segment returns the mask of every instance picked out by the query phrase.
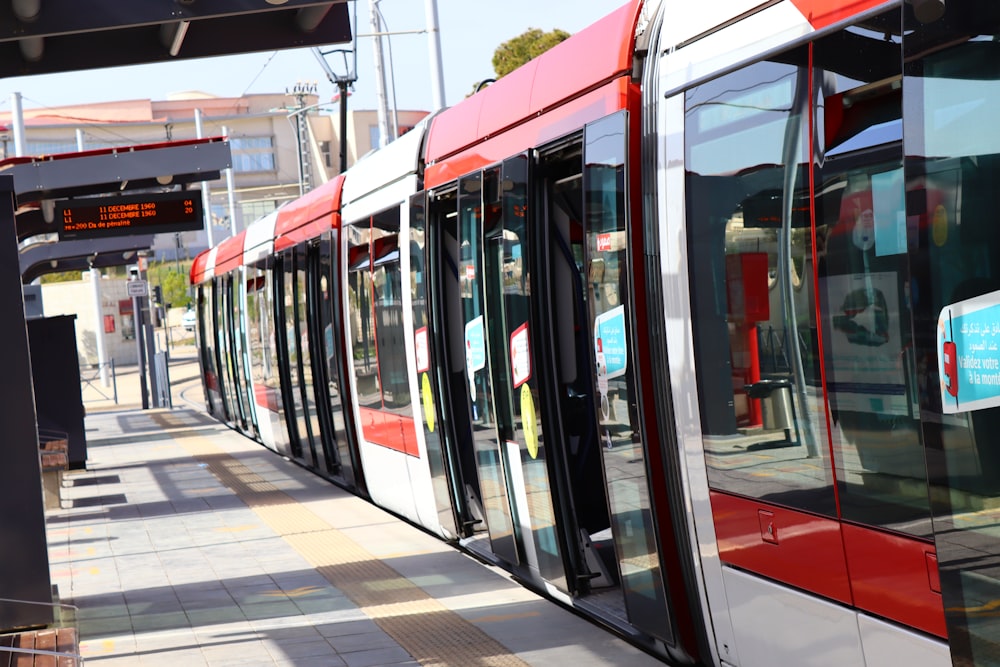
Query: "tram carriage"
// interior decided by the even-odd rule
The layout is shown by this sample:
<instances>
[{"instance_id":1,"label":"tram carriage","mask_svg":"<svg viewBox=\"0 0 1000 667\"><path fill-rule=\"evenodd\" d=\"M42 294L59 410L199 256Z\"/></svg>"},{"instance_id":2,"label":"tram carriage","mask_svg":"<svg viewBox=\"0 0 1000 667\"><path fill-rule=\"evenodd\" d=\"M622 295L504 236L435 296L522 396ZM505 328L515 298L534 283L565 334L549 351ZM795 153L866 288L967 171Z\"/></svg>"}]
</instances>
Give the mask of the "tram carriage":
<instances>
[{"instance_id":1,"label":"tram carriage","mask_svg":"<svg viewBox=\"0 0 1000 667\"><path fill-rule=\"evenodd\" d=\"M667 0L635 0L465 101L431 116L397 141L197 258L190 277L198 289L198 336L208 411L269 448L517 576L521 580L671 663L715 665L993 665L1000 651L996 519L1000 480L996 438L1000 399L1000 236L994 225L999 136L993 118L1000 96L1000 17L986 0L715 2L691 13Z\"/></svg>"}]
</instances>

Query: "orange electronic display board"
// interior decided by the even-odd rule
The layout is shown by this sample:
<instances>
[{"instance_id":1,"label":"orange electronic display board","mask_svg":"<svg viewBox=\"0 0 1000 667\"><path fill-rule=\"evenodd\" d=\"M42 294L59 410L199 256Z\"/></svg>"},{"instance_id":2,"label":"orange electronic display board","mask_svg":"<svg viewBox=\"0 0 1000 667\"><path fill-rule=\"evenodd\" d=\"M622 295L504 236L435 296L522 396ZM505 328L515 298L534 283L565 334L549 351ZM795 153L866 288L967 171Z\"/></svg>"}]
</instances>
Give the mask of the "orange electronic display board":
<instances>
[{"instance_id":1,"label":"orange electronic display board","mask_svg":"<svg viewBox=\"0 0 1000 667\"><path fill-rule=\"evenodd\" d=\"M137 234L156 234L198 230L203 227L201 192L197 190L186 190L179 192L159 193L60 200L56 202L55 218L59 225L59 240L92 239Z\"/></svg>"}]
</instances>

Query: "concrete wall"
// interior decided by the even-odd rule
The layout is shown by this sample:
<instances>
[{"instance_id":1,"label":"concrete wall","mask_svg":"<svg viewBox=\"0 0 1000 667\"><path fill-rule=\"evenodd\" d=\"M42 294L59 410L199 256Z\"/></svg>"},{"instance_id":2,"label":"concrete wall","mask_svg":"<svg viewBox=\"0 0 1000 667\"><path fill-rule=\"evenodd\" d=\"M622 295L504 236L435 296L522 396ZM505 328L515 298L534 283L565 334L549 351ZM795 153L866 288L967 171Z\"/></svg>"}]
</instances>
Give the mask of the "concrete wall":
<instances>
[{"instance_id":1,"label":"concrete wall","mask_svg":"<svg viewBox=\"0 0 1000 667\"><path fill-rule=\"evenodd\" d=\"M46 317L61 315L77 315L76 328L78 354L83 375L98 369L98 336L103 336L106 358L114 361L116 366L137 365L138 355L132 322L132 300L127 293L126 279L103 277L99 282L101 303L100 317L96 311L94 292L89 273L84 275L83 280L42 285L43 312ZM193 338L194 334L183 330L181 321L185 308L172 308L167 314L167 323L170 328L171 344ZM162 326L157 329L157 350L163 350L167 344L166 333ZM113 331L105 332L105 318L109 318Z\"/></svg>"}]
</instances>

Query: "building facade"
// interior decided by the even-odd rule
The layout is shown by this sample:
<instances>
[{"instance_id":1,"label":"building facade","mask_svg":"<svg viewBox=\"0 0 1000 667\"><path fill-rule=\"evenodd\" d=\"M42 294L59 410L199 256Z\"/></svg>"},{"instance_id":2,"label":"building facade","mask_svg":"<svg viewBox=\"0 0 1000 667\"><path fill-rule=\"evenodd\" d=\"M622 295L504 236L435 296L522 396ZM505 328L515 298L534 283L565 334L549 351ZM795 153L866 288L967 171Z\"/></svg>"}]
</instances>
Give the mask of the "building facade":
<instances>
[{"instance_id":1,"label":"building facade","mask_svg":"<svg viewBox=\"0 0 1000 667\"><path fill-rule=\"evenodd\" d=\"M209 230L159 236L154 248L156 260L192 259L198 252L245 228L249 223L340 173L339 102L322 103L314 93L256 94L234 98L213 96L199 92L185 92L161 101L141 99L72 106L25 109L22 113L25 131L21 155L36 156L194 139L199 136L196 115L201 114L201 137L229 136L232 159L231 185L228 173L201 186L209 195L206 216L210 222ZM345 150L348 166L378 145L378 118L374 110L349 110ZM0 158L16 156L10 111L0 113ZM426 116L428 111L397 111L397 125L401 135Z\"/></svg>"},{"instance_id":2,"label":"building facade","mask_svg":"<svg viewBox=\"0 0 1000 667\"><path fill-rule=\"evenodd\" d=\"M321 103L316 94L256 94L233 98L215 97L201 92L186 92L162 101L143 99L23 110L24 138L20 153L16 150L10 112L0 113L0 156L4 159L18 155L37 156L188 140L200 137L229 136L232 159L231 174L223 173L220 178L201 184L206 212L206 228L199 231L157 235L151 259L165 261L185 261L289 201L339 174L341 145L339 103ZM81 368L98 366L98 337L103 343L107 358L126 365L138 362L131 306L124 279L102 278L99 283L100 306L96 305L91 277L85 272L78 282L43 284L40 302L46 316L77 314L76 331ZM372 109L348 111L346 151L347 167L378 145L378 116ZM396 123L402 135L429 114L425 111L398 111ZM196 116L200 114L200 136ZM28 245L41 239L27 239Z\"/></svg>"}]
</instances>

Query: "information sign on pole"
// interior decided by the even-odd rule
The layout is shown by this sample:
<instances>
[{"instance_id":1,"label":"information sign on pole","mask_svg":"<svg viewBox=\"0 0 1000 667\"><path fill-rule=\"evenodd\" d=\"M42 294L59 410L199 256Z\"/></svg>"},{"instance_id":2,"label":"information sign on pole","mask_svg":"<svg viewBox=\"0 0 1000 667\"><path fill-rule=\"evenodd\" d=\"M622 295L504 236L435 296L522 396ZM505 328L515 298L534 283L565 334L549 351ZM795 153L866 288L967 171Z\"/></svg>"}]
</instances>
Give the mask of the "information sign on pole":
<instances>
[{"instance_id":1,"label":"information sign on pole","mask_svg":"<svg viewBox=\"0 0 1000 667\"><path fill-rule=\"evenodd\" d=\"M144 280L133 280L127 282L127 292L130 297L145 297L148 293L148 282Z\"/></svg>"}]
</instances>

